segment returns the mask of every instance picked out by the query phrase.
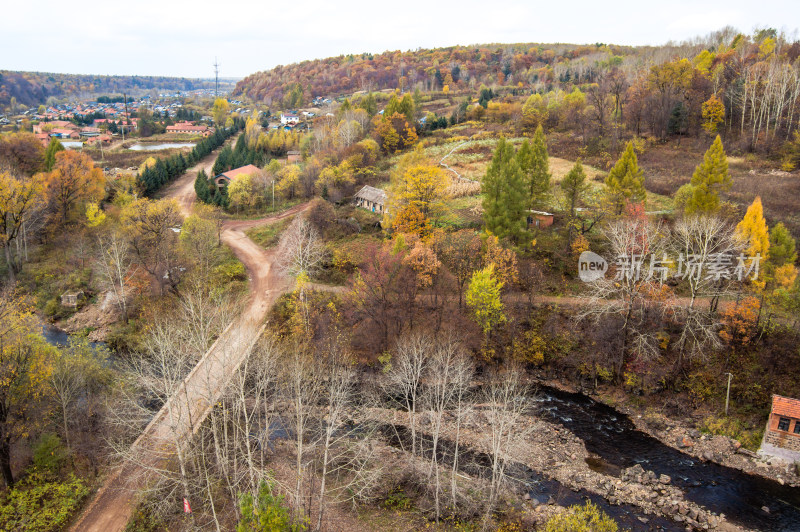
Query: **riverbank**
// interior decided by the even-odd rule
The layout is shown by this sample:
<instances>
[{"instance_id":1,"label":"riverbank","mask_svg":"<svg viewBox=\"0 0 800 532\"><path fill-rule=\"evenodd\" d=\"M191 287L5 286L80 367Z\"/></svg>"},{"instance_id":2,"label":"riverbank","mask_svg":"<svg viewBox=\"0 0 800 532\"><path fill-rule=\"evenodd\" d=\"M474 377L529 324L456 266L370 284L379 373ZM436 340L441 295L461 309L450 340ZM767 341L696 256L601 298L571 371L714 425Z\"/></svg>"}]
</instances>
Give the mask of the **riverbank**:
<instances>
[{"instance_id":1,"label":"riverbank","mask_svg":"<svg viewBox=\"0 0 800 532\"><path fill-rule=\"evenodd\" d=\"M698 423L689 416L682 419L677 419L651 409L644 410L630 405L623 394L600 388L598 393L586 393L591 399L625 413L637 429L675 450L684 453L704 462L710 462L775 481L782 485L800 488L800 478L794 465L758 455L750 450L743 448L740 442L727 436L702 433L698 428ZM540 384L569 393L583 393L573 387L556 380L542 380Z\"/></svg>"}]
</instances>

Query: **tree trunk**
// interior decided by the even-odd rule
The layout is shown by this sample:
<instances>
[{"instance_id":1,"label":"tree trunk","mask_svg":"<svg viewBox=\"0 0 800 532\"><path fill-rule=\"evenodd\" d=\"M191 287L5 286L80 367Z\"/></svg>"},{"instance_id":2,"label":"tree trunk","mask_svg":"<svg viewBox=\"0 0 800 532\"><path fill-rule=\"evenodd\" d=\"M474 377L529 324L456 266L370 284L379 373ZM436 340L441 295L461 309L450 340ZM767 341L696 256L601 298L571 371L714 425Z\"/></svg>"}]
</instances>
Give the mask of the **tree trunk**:
<instances>
[{"instance_id":1,"label":"tree trunk","mask_svg":"<svg viewBox=\"0 0 800 532\"><path fill-rule=\"evenodd\" d=\"M4 250L7 267L9 283L13 286L16 283L14 267L14 264L11 257L10 246L6 243Z\"/></svg>"},{"instance_id":2,"label":"tree trunk","mask_svg":"<svg viewBox=\"0 0 800 532\"><path fill-rule=\"evenodd\" d=\"M14 484L14 480L10 464L11 456L10 443L7 438L3 438L0 442L0 470L2 470L2 474L5 485L9 488L12 488Z\"/></svg>"}]
</instances>

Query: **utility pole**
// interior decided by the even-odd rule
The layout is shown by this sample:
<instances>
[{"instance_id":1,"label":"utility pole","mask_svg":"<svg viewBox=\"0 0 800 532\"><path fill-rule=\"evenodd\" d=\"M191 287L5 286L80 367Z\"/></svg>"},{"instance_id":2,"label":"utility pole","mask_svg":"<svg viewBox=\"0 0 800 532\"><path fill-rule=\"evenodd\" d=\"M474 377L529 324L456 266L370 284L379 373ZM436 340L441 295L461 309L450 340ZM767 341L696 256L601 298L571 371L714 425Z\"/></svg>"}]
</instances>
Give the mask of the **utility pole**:
<instances>
[{"instance_id":1,"label":"utility pole","mask_svg":"<svg viewBox=\"0 0 800 532\"><path fill-rule=\"evenodd\" d=\"M126 93L123 93L125 110L125 118L122 122L122 140L124 144L125 138L125 129L126 125L129 121L129 113L127 103L127 98Z\"/></svg>"},{"instance_id":2,"label":"utility pole","mask_svg":"<svg viewBox=\"0 0 800 532\"><path fill-rule=\"evenodd\" d=\"M726 417L728 415L729 405L730 391L730 387L732 375L733 374L729 372L727 373L728 377L727 389L726 398L725 409L725 413Z\"/></svg>"},{"instance_id":3,"label":"utility pole","mask_svg":"<svg viewBox=\"0 0 800 532\"><path fill-rule=\"evenodd\" d=\"M218 61L216 55L215 57L215 61L213 65L214 66L215 78L215 99L218 98L218 80L219 66Z\"/></svg>"}]
</instances>

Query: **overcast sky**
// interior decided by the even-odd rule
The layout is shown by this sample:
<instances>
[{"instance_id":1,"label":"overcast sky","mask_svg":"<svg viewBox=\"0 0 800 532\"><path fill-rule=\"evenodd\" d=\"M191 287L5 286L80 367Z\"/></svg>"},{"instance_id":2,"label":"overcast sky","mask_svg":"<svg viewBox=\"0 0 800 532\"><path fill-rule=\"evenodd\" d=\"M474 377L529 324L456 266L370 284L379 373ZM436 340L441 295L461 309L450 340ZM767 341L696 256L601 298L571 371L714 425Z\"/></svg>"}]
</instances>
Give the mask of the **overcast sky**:
<instances>
[{"instance_id":1,"label":"overcast sky","mask_svg":"<svg viewBox=\"0 0 800 532\"><path fill-rule=\"evenodd\" d=\"M756 26L776 27L792 34L800 23L800 0L666 0L659 2L644 0L528 0L394 1L222 0L116 0L94 1L13 0L5 3L0 21L0 69L93 74L124 74L213 77L213 61L218 57L221 77L240 77L281 64L342 54L423 48L461 44L526 42L611 43L637 45L679 41L730 25L749 33Z\"/></svg>"}]
</instances>

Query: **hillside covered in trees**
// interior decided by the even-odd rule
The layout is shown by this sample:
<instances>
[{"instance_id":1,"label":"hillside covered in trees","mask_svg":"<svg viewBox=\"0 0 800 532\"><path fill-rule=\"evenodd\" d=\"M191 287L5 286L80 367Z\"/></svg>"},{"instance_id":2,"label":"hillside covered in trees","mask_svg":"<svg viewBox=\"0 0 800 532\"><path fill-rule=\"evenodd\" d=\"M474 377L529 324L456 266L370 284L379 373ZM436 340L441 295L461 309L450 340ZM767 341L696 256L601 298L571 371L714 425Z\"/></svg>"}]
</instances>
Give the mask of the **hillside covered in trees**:
<instances>
[{"instance_id":1,"label":"hillside covered in trees","mask_svg":"<svg viewBox=\"0 0 800 532\"><path fill-rule=\"evenodd\" d=\"M134 95L148 90L181 90L186 91L207 88L214 88L214 79L210 80L156 76L111 76L9 71L0 70L0 108L8 107L14 98L16 103L28 106L43 104L51 97L58 98L83 98L105 93L120 93L124 91Z\"/></svg>"},{"instance_id":2,"label":"hillside covered in trees","mask_svg":"<svg viewBox=\"0 0 800 532\"><path fill-rule=\"evenodd\" d=\"M441 91L452 96L468 92L476 96L482 85L492 89L496 100L539 94L543 97L534 103L543 122L575 130L585 137L607 137L623 122L634 135L651 134L658 137L700 134L704 121L747 141L742 148L774 147L791 135L798 117L797 105L800 94L800 75L797 61L800 45L773 29L759 30L748 36L726 28L693 41L656 47L632 47L598 43L589 45L555 44L492 44L342 56L303 62L252 74L238 83L234 92L274 106L298 107L315 97L347 95L357 91L375 91L387 89Z\"/></svg>"}]
</instances>

